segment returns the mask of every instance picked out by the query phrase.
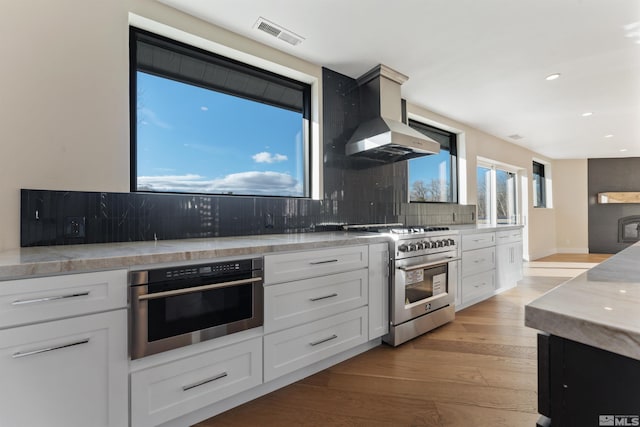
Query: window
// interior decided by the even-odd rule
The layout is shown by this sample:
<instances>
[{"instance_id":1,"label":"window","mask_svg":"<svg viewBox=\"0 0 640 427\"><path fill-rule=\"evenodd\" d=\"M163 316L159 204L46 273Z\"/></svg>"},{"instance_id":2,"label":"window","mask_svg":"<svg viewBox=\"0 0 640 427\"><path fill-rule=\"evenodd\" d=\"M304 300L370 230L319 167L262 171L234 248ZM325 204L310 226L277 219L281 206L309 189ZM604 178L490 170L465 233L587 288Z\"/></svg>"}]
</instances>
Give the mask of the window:
<instances>
[{"instance_id":1,"label":"window","mask_svg":"<svg viewBox=\"0 0 640 427\"><path fill-rule=\"evenodd\" d=\"M440 143L440 150L439 154L430 155L408 160L410 202L439 202L458 203L457 188L457 159L456 144L457 138L456 134L409 119L409 126Z\"/></svg>"},{"instance_id":2,"label":"window","mask_svg":"<svg viewBox=\"0 0 640 427\"><path fill-rule=\"evenodd\" d=\"M131 191L138 191L300 197L309 197L309 163L310 86L197 48L140 30L132 28L130 36L131 66Z\"/></svg>"},{"instance_id":3,"label":"window","mask_svg":"<svg viewBox=\"0 0 640 427\"><path fill-rule=\"evenodd\" d=\"M545 167L543 164L533 161L533 208L546 208L546 199L545 176Z\"/></svg>"},{"instance_id":4,"label":"window","mask_svg":"<svg viewBox=\"0 0 640 427\"><path fill-rule=\"evenodd\" d=\"M477 168L477 222L480 224L518 224L517 186L517 172L492 164L480 163Z\"/></svg>"}]
</instances>

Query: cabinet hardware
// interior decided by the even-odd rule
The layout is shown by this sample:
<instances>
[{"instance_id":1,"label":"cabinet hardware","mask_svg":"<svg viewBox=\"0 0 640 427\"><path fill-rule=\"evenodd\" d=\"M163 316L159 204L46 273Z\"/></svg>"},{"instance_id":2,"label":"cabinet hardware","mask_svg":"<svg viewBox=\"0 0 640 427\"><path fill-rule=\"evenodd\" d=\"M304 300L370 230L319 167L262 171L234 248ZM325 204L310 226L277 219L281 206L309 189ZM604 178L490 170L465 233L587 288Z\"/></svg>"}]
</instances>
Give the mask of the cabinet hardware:
<instances>
[{"instance_id":1,"label":"cabinet hardware","mask_svg":"<svg viewBox=\"0 0 640 427\"><path fill-rule=\"evenodd\" d=\"M480 259L474 260L474 263L481 263L485 261L485 258Z\"/></svg>"},{"instance_id":2,"label":"cabinet hardware","mask_svg":"<svg viewBox=\"0 0 640 427\"><path fill-rule=\"evenodd\" d=\"M486 286L486 282L484 282L478 285L474 285L475 288L479 288L485 286Z\"/></svg>"},{"instance_id":3,"label":"cabinet hardware","mask_svg":"<svg viewBox=\"0 0 640 427\"><path fill-rule=\"evenodd\" d=\"M91 293L88 291L86 292L76 293L72 294L62 295L47 297L38 298L26 300L17 300L10 303L13 305L21 305L37 303L66 299L87 296Z\"/></svg>"},{"instance_id":4,"label":"cabinet hardware","mask_svg":"<svg viewBox=\"0 0 640 427\"><path fill-rule=\"evenodd\" d=\"M338 262L338 259L332 259L330 260L319 261L311 262L308 264L315 265L330 263Z\"/></svg>"},{"instance_id":5,"label":"cabinet hardware","mask_svg":"<svg viewBox=\"0 0 640 427\"><path fill-rule=\"evenodd\" d=\"M308 299L311 301L317 301L334 297L336 297L339 295L336 293L332 293L332 294L320 297L316 297Z\"/></svg>"},{"instance_id":6,"label":"cabinet hardware","mask_svg":"<svg viewBox=\"0 0 640 427\"><path fill-rule=\"evenodd\" d=\"M310 342L309 345L314 346L318 345L323 343L337 338L338 337L335 333L331 336L314 342Z\"/></svg>"},{"instance_id":7,"label":"cabinet hardware","mask_svg":"<svg viewBox=\"0 0 640 427\"><path fill-rule=\"evenodd\" d=\"M182 387L182 391L187 391L192 389L203 385L223 378L228 376L227 372L222 372L222 373L210 378Z\"/></svg>"},{"instance_id":8,"label":"cabinet hardware","mask_svg":"<svg viewBox=\"0 0 640 427\"><path fill-rule=\"evenodd\" d=\"M149 294L143 294L138 296L138 300L150 300L159 298L175 296L198 292L233 286L252 283L262 281L263 277L255 277L253 278L219 283L186 288L187 289L182 289L160 292Z\"/></svg>"},{"instance_id":9,"label":"cabinet hardware","mask_svg":"<svg viewBox=\"0 0 640 427\"><path fill-rule=\"evenodd\" d=\"M19 358L43 353L75 346L85 344L90 342L90 338L85 339L70 343L36 350L25 352L17 352L12 355L12 358Z\"/></svg>"}]
</instances>

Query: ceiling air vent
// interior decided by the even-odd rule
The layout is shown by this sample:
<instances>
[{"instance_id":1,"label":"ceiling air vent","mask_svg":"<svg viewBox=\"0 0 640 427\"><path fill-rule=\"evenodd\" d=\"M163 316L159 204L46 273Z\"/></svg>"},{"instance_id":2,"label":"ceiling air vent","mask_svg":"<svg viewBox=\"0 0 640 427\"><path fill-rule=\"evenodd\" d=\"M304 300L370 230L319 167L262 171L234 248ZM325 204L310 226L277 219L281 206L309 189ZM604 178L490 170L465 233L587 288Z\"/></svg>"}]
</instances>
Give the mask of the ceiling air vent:
<instances>
[{"instance_id":1,"label":"ceiling air vent","mask_svg":"<svg viewBox=\"0 0 640 427\"><path fill-rule=\"evenodd\" d=\"M253 27L286 42L294 46L300 44L304 39L304 38L286 29L285 28L267 20L260 16Z\"/></svg>"},{"instance_id":2,"label":"ceiling air vent","mask_svg":"<svg viewBox=\"0 0 640 427\"><path fill-rule=\"evenodd\" d=\"M512 134L507 137L513 140L518 140L523 139L523 136L522 136L518 134Z\"/></svg>"}]
</instances>

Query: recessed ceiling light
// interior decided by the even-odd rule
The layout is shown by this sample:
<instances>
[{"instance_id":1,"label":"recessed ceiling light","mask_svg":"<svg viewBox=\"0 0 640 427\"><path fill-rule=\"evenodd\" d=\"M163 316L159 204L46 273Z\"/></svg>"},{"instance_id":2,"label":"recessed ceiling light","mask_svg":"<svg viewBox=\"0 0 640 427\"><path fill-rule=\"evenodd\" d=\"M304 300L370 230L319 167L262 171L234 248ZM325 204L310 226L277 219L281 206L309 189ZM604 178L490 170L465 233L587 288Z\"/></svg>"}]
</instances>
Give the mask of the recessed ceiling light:
<instances>
[{"instance_id":1,"label":"recessed ceiling light","mask_svg":"<svg viewBox=\"0 0 640 427\"><path fill-rule=\"evenodd\" d=\"M559 73L555 73L550 75L544 78L548 81L551 81L559 78L562 75Z\"/></svg>"},{"instance_id":2,"label":"recessed ceiling light","mask_svg":"<svg viewBox=\"0 0 640 427\"><path fill-rule=\"evenodd\" d=\"M620 152L624 152L629 151L625 148L619 150Z\"/></svg>"},{"instance_id":3,"label":"recessed ceiling light","mask_svg":"<svg viewBox=\"0 0 640 427\"><path fill-rule=\"evenodd\" d=\"M608 134L603 137L605 138L611 138L615 135L612 134Z\"/></svg>"},{"instance_id":4,"label":"recessed ceiling light","mask_svg":"<svg viewBox=\"0 0 640 427\"><path fill-rule=\"evenodd\" d=\"M587 117L593 115L593 112L584 112L586 113L582 113L582 117Z\"/></svg>"}]
</instances>

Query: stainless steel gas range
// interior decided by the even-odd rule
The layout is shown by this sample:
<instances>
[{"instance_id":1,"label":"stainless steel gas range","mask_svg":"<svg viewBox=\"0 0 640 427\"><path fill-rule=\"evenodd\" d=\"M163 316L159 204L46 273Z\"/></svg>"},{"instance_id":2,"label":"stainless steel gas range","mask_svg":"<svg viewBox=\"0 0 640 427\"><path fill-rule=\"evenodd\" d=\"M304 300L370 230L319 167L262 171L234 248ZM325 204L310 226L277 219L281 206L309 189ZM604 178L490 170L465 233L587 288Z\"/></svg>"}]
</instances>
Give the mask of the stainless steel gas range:
<instances>
[{"instance_id":1,"label":"stainless steel gas range","mask_svg":"<svg viewBox=\"0 0 640 427\"><path fill-rule=\"evenodd\" d=\"M405 227L400 224L391 225L372 225L357 227L352 226L348 228L388 235L392 244L393 261L394 267L391 276L390 303L390 333L382 338L388 344L396 346L455 319L454 299L458 282L459 266L459 236L457 232L444 227Z\"/></svg>"}]
</instances>

